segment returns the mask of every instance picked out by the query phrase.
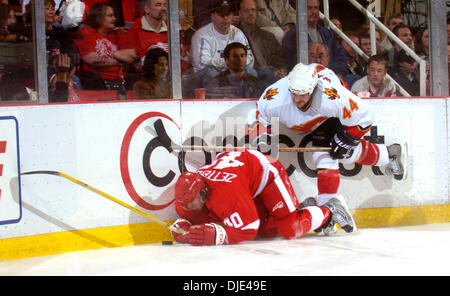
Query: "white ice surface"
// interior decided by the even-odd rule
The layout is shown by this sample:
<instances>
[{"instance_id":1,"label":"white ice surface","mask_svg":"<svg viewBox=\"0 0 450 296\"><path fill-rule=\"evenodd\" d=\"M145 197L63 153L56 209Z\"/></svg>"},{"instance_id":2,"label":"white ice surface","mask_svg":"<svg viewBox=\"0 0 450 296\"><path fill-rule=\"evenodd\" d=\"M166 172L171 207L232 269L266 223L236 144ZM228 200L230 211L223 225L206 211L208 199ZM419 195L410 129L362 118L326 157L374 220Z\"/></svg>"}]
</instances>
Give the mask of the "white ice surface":
<instances>
[{"instance_id":1,"label":"white ice surface","mask_svg":"<svg viewBox=\"0 0 450 296\"><path fill-rule=\"evenodd\" d=\"M200 275L233 275L237 276L258 275L414 275L450 275L450 223L414 226L368 229L360 229L356 233L346 234L342 230L333 236L326 237L311 233L297 240L285 240L278 238L271 240L254 240L235 245L212 247L196 247L179 244L169 245L153 244L75 252L49 256L0 261L0 275L187 275L191 276Z\"/></svg>"}]
</instances>

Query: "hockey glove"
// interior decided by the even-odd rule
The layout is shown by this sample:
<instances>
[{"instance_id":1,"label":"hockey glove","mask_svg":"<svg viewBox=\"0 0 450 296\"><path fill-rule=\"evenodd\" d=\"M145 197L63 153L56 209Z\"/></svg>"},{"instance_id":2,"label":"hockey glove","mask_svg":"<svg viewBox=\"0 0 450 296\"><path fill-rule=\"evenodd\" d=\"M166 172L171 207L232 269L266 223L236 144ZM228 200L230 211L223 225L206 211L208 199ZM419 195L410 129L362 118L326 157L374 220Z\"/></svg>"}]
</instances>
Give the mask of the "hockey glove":
<instances>
[{"instance_id":1,"label":"hockey glove","mask_svg":"<svg viewBox=\"0 0 450 296\"><path fill-rule=\"evenodd\" d=\"M225 229L221 226L217 224L213 223L206 223L204 224L191 226L189 229L188 238L188 242L192 245L196 246L209 245L221 245L226 243L227 239L227 235Z\"/></svg>"},{"instance_id":2,"label":"hockey glove","mask_svg":"<svg viewBox=\"0 0 450 296\"><path fill-rule=\"evenodd\" d=\"M178 218L172 225L173 227L178 229L182 229L188 232L192 224L187 220L182 218ZM180 243L188 243L188 234L180 234L173 231L171 231L171 233L175 240L176 241Z\"/></svg>"},{"instance_id":3,"label":"hockey glove","mask_svg":"<svg viewBox=\"0 0 450 296\"><path fill-rule=\"evenodd\" d=\"M355 148L357 147L360 142L360 139L355 138L348 133L345 129L340 129L333 137L331 141L331 148L330 154L333 159L346 159L351 157Z\"/></svg>"}]
</instances>

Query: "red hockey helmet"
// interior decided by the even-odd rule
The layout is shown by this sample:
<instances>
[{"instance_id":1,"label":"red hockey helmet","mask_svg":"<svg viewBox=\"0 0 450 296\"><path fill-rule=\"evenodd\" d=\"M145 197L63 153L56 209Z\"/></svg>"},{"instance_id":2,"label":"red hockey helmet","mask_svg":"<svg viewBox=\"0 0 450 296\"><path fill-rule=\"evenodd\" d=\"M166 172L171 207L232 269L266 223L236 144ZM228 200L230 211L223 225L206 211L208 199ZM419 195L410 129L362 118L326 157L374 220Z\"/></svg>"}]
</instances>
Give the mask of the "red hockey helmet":
<instances>
[{"instance_id":1,"label":"red hockey helmet","mask_svg":"<svg viewBox=\"0 0 450 296\"><path fill-rule=\"evenodd\" d=\"M175 188L175 197L176 201L182 204L188 204L194 200L195 198L199 197L202 199L206 197L204 195L207 191L207 184L199 174L192 172L183 172L179 177L176 183Z\"/></svg>"}]
</instances>

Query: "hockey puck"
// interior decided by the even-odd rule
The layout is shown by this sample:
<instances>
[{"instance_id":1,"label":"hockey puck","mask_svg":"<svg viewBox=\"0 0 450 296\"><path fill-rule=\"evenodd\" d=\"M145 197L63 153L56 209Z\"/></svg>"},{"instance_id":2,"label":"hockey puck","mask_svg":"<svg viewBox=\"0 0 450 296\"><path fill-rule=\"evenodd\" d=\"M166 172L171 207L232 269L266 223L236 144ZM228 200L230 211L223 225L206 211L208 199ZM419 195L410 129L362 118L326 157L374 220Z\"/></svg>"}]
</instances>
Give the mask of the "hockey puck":
<instances>
[{"instance_id":1,"label":"hockey puck","mask_svg":"<svg viewBox=\"0 0 450 296\"><path fill-rule=\"evenodd\" d=\"M173 245L173 241L162 241L162 245Z\"/></svg>"}]
</instances>

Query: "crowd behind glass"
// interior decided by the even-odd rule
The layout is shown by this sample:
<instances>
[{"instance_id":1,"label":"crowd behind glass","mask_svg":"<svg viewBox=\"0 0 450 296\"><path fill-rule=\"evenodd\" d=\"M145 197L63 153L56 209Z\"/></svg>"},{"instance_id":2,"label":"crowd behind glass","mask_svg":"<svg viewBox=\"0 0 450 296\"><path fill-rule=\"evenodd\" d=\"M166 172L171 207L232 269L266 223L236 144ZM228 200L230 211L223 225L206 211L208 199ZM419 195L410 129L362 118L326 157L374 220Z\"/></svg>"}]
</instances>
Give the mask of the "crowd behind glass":
<instances>
[{"instance_id":1,"label":"crowd behind glass","mask_svg":"<svg viewBox=\"0 0 450 296\"><path fill-rule=\"evenodd\" d=\"M103 99L171 99L171 79L169 61L168 4L166 0L135 0L121 1L75 0L44 0L44 8L46 39L47 73L49 102L74 102ZM297 62L296 1L282 0L237 0L233 1L213 0L179 0L181 82L183 98L215 99L228 98L259 98L266 87L287 75ZM319 63L331 69L340 77L342 84L355 93L363 97L374 96L385 97L401 95L392 80L387 79L386 72L413 97L419 95L418 65L412 57L380 32L376 31L376 55L372 54L368 24L364 23L352 29L344 17L334 16L332 10L330 20L370 57L368 61L364 60L344 41L323 24L319 17L320 0L307 0L307 7L309 63ZM0 0L0 102L36 100L33 54L32 13L31 2L24 0ZM380 19L394 34L422 58L428 61L428 27L411 28L402 14L393 14Z\"/></svg>"}]
</instances>

